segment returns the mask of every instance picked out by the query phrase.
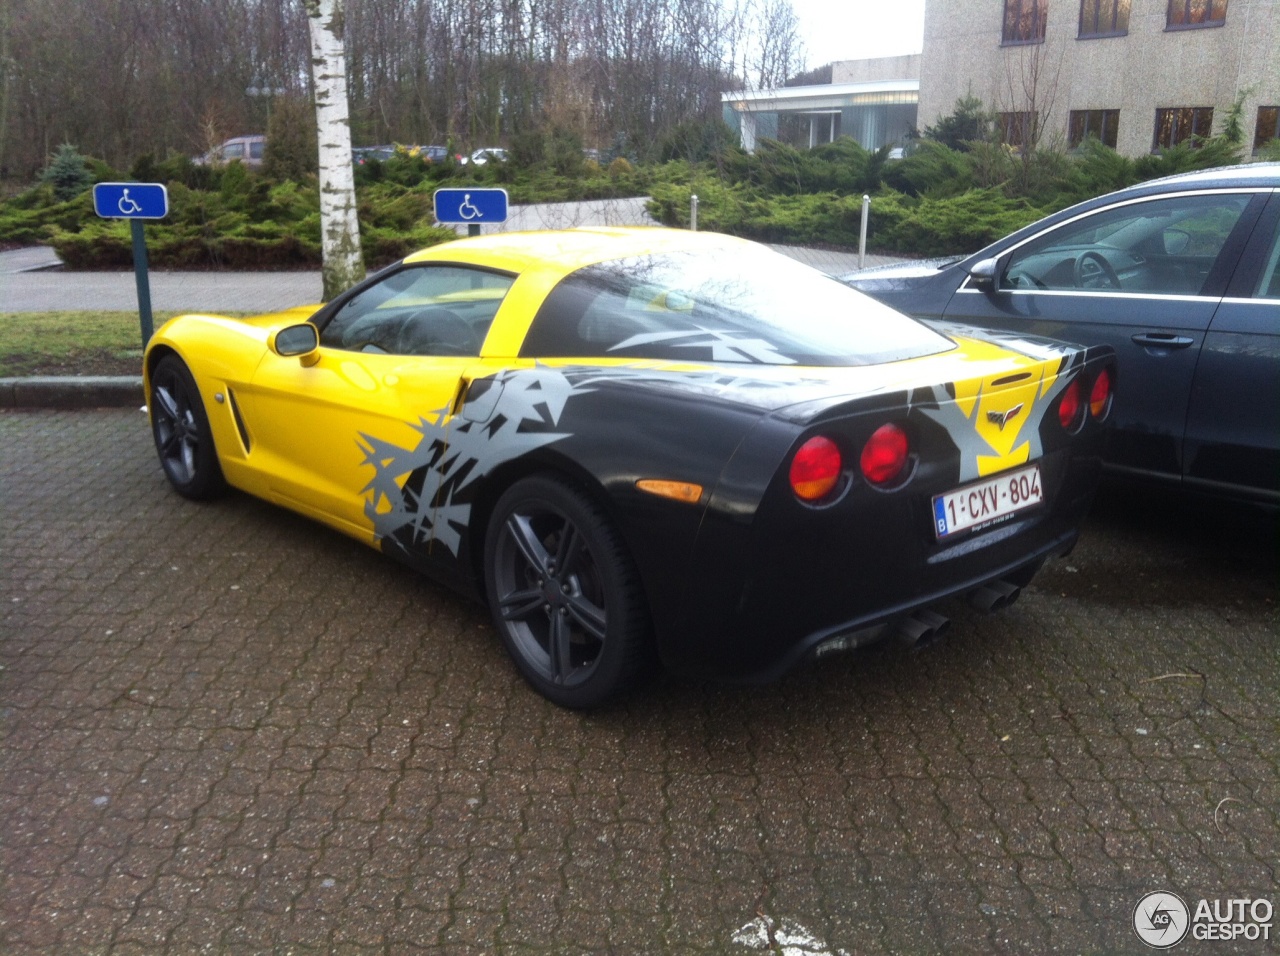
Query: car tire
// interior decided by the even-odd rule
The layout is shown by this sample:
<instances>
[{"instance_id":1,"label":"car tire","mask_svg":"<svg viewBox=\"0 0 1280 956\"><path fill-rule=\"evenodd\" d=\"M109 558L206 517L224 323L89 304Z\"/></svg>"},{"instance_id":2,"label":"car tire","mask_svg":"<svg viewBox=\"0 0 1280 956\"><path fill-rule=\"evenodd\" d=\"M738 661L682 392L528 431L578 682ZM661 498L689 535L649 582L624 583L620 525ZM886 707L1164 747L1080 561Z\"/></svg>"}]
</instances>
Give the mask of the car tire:
<instances>
[{"instance_id":1,"label":"car tire","mask_svg":"<svg viewBox=\"0 0 1280 956\"><path fill-rule=\"evenodd\" d=\"M649 672L652 661L649 617L638 575L621 537L607 516L592 500L557 477L538 474L515 483L497 502L487 529L485 548L485 588L494 624L519 671L538 692L561 707L587 710L617 700Z\"/></svg>"},{"instance_id":2,"label":"car tire","mask_svg":"<svg viewBox=\"0 0 1280 956\"><path fill-rule=\"evenodd\" d=\"M170 483L179 494L194 500L207 500L220 496L227 488L219 463L208 418L196 383L185 363L175 355L167 355L158 362L150 376L149 406L154 440L161 465Z\"/></svg>"}]
</instances>

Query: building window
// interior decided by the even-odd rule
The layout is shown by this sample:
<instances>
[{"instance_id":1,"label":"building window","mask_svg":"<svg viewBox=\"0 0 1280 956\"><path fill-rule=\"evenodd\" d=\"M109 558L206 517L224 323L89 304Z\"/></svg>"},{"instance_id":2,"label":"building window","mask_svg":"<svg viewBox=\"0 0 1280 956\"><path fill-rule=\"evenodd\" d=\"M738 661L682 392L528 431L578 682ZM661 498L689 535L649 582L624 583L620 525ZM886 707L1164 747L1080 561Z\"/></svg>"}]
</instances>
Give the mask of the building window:
<instances>
[{"instance_id":1,"label":"building window","mask_svg":"<svg viewBox=\"0 0 1280 956\"><path fill-rule=\"evenodd\" d=\"M1169 148L1185 141L1194 146L1194 138L1204 138L1211 135L1214 111L1212 107L1179 108L1157 109L1156 114L1155 131L1153 151L1164 148Z\"/></svg>"},{"instance_id":2,"label":"building window","mask_svg":"<svg viewBox=\"0 0 1280 956\"><path fill-rule=\"evenodd\" d=\"M1005 0L1003 32L1003 43L1008 44L1042 42L1045 37L1048 0Z\"/></svg>"},{"instance_id":3,"label":"building window","mask_svg":"<svg viewBox=\"0 0 1280 956\"><path fill-rule=\"evenodd\" d=\"M1222 26L1226 22L1227 0L1169 0L1167 16L1167 29L1178 29Z\"/></svg>"},{"instance_id":4,"label":"building window","mask_svg":"<svg viewBox=\"0 0 1280 956\"><path fill-rule=\"evenodd\" d=\"M1130 10L1130 0L1081 0L1079 38L1118 36L1127 35Z\"/></svg>"},{"instance_id":5,"label":"building window","mask_svg":"<svg viewBox=\"0 0 1280 956\"><path fill-rule=\"evenodd\" d=\"M1013 148L1020 149L1034 143L1036 113L1029 111L1001 112L996 115L997 130L1000 136L1001 142Z\"/></svg>"},{"instance_id":6,"label":"building window","mask_svg":"<svg viewBox=\"0 0 1280 956\"><path fill-rule=\"evenodd\" d=\"M1264 106L1258 108L1254 145L1254 152L1258 151L1268 142L1280 136L1280 106Z\"/></svg>"},{"instance_id":7,"label":"building window","mask_svg":"<svg viewBox=\"0 0 1280 956\"><path fill-rule=\"evenodd\" d=\"M1078 148L1088 136L1092 136L1113 149L1117 146L1119 110L1095 110L1071 111L1069 118L1069 146L1073 149Z\"/></svg>"}]
</instances>

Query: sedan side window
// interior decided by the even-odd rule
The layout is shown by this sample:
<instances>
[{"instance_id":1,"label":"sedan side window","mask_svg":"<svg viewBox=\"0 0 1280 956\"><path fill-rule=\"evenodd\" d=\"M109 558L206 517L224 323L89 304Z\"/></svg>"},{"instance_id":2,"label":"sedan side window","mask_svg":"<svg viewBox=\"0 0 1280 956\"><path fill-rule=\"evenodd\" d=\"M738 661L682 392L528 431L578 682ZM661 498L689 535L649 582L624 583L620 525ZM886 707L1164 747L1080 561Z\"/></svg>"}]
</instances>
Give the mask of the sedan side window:
<instances>
[{"instance_id":1,"label":"sedan side window","mask_svg":"<svg viewBox=\"0 0 1280 956\"><path fill-rule=\"evenodd\" d=\"M321 346L346 350L401 355L438 356L478 356L491 323L514 278L508 275L469 267L424 265L401 269L350 298L330 319L321 332Z\"/></svg>"},{"instance_id":2,"label":"sedan side window","mask_svg":"<svg viewBox=\"0 0 1280 956\"><path fill-rule=\"evenodd\" d=\"M1067 224L1025 244L1014 253L1000 278L1001 290L1068 290L1111 291L1194 296L1200 293L1220 253L1251 197L1247 194L1222 194L1175 197L1127 204L1098 212Z\"/></svg>"},{"instance_id":3,"label":"sedan side window","mask_svg":"<svg viewBox=\"0 0 1280 956\"><path fill-rule=\"evenodd\" d=\"M1280 299L1280 230L1278 230L1272 242L1272 247L1267 259L1257 288L1254 293L1254 298L1273 299Z\"/></svg>"}]
</instances>

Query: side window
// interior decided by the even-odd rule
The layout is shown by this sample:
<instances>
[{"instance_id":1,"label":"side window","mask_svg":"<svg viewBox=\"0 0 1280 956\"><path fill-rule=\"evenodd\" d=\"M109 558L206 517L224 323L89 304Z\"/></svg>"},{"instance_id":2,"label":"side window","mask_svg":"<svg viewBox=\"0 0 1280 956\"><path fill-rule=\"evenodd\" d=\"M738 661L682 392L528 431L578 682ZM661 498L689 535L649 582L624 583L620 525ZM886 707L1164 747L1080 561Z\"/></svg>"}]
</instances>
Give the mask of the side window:
<instances>
[{"instance_id":1,"label":"side window","mask_svg":"<svg viewBox=\"0 0 1280 956\"><path fill-rule=\"evenodd\" d=\"M1254 292L1254 298L1273 299L1280 300L1280 228L1273 238L1270 252L1266 260L1260 280Z\"/></svg>"},{"instance_id":2,"label":"side window","mask_svg":"<svg viewBox=\"0 0 1280 956\"><path fill-rule=\"evenodd\" d=\"M1101 211L1053 230L1017 249L999 280L1001 290L1086 290L1168 294L1193 296L1199 294L1221 250L1251 198L1247 193L1176 197L1135 203Z\"/></svg>"},{"instance_id":3,"label":"side window","mask_svg":"<svg viewBox=\"0 0 1280 956\"><path fill-rule=\"evenodd\" d=\"M347 350L402 355L443 356L478 356L492 320L514 279L508 275L464 266L424 265L402 269L358 293L336 312L321 331L321 346Z\"/></svg>"}]
</instances>

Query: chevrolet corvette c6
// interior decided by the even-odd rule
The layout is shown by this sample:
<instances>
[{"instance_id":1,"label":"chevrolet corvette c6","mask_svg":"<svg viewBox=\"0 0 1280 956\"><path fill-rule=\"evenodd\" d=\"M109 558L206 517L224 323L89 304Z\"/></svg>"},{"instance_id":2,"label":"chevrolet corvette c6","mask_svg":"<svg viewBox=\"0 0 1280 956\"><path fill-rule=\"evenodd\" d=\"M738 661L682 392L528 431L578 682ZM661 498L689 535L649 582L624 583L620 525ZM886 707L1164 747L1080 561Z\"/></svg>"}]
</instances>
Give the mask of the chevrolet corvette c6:
<instances>
[{"instance_id":1,"label":"chevrolet corvette c6","mask_svg":"<svg viewBox=\"0 0 1280 956\"><path fill-rule=\"evenodd\" d=\"M539 692L565 707L596 707L629 689L655 660L681 674L740 680L772 679L804 659L894 633L928 637L945 621L931 607L959 595L990 609L1012 601L1046 558L1070 550L1099 477L1099 437L1112 402L1114 352L967 329L930 329L819 273L755 244L718 235L657 229L586 229L557 233L502 234L450 242L415 254L329 303L244 320L208 315L180 315L157 331L144 357L148 405L161 465L177 492L200 500L232 486L326 523L488 604L498 632L521 673Z\"/></svg>"}]
</instances>

